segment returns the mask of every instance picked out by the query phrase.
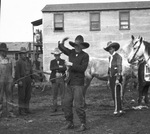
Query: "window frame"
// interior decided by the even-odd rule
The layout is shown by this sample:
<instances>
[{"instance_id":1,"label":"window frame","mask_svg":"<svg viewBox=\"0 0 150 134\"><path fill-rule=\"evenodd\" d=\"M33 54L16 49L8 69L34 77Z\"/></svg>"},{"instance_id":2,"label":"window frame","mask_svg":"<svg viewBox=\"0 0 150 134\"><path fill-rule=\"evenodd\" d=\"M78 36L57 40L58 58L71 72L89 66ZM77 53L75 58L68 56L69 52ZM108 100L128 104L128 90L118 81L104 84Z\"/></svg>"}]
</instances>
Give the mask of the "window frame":
<instances>
[{"instance_id":1,"label":"window frame","mask_svg":"<svg viewBox=\"0 0 150 134\"><path fill-rule=\"evenodd\" d=\"M130 12L128 11L120 11L119 14L119 30L130 30ZM127 20L122 20L121 18L123 14L127 14ZM127 25L123 25L122 22L127 22ZM128 28L122 28L122 26L128 26Z\"/></svg>"},{"instance_id":2,"label":"window frame","mask_svg":"<svg viewBox=\"0 0 150 134\"><path fill-rule=\"evenodd\" d=\"M100 12L91 12L90 15L90 31L100 31L101 29L100 16ZM99 16L98 21L97 21L92 21L92 15L94 14L98 14L98 18ZM98 22L97 23L99 27L100 28L94 29L92 28L92 24L94 22L94 23Z\"/></svg>"},{"instance_id":3,"label":"window frame","mask_svg":"<svg viewBox=\"0 0 150 134\"><path fill-rule=\"evenodd\" d=\"M54 16L54 22L53 20L54 24L54 32L64 32L64 14L62 13L55 13ZM62 15L62 22L56 22L55 17L56 19L56 15ZM62 30L57 30L56 27L57 29L56 24L60 23L62 24Z\"/></svg>"}]
</instances>

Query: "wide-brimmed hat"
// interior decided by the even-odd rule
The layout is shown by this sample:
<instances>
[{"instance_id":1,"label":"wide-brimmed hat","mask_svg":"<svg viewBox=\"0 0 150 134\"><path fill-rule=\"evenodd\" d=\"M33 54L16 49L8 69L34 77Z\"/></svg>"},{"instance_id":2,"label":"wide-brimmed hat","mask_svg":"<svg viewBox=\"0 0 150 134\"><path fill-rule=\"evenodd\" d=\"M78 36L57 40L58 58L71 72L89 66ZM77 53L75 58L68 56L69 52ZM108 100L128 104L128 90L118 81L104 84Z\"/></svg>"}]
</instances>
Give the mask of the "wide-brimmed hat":
<instances>
[{"instance_id":1,"label":"wide-brimmed hat","mask_svg":"<svg viewBox=\"0 0 150 134\"><path fill-rule=\"evenodd\" d=\"M21 47L19 53L27 53L27 49L25 47Z\"/></svg>"},{"instance_id":2,"label":"wide-brimmed hat","mask_svg":"<svg viewBox=\"0 0 150 134\"><path fill-rule=\"evenodd\" d=\"M62 54L62 52L58 49L60 48L55 48L53 52L51 52L51 54L58 55Z\"/></svg>"},{"instance_id":3,"label":"wide-brimmed hat","mask_svg":"<svg viewBox=\"0 0 150 134\"><path fill-rule=\"evenodd\" d=\"M80 35L79 35L75 38L75 42L69 41L69 44L73 47L76 45L80 46L82 49L85 49L89 47L90 46L89 43L85 42L84 43L84 38Z\"/></svg>"},{"instance_id":4,"label":"wide-brimmed hat","mask_svg":"<svg viewBox=\"0 0 150 134\"><path fill-rule=\"evenodd\" d=\"M8 49L6 43L1 43L0 46L0 51L8 51Z\"/></svg>"},{"instance_id":5,"label":"wide-brimmed hat","mask_svg":"<svg viewBox=\"0 0 150 134\"><path fill-rule=\"evenodd\" d=\"M109 50L112 46L115 50L116 51L120 48L120 44L116 42L109 41L107 44L107 46L108 47L104 48L104 50L109 51Z\"/></svg>"}]
</instances>

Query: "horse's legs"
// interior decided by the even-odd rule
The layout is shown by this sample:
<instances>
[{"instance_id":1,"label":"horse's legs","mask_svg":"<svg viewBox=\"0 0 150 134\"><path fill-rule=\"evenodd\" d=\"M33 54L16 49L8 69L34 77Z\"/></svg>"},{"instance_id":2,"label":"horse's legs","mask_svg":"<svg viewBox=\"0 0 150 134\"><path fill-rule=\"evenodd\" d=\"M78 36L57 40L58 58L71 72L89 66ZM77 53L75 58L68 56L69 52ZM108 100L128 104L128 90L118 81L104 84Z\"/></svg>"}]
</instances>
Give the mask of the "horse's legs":
<instances>
[{"instance_id":1,"label":"horse's legs","mask_svg":"<svg viewBox=\"0 0 150 134\"><path fill-rule=\"evenodd\" d=\"M148 95L149 85L145 85L147 86L144 86L143 90L143 94L145 98L144 99L145 104L148 104L149 102Z\"/></svg>"},{"instance_id":2,"label":"horse's legs","mask_svg":"<svg viewBox=\"0 0 150 134\"><path fill-rule=\"evenodd\" d=\"M83 90L84 103L85 107L86 105L85 98L87 90L93 78L93 77L88 78L87 76L85 79L85 84Z\"/></svg>"},{"instance_id":3,"label":"horse's legs","mask_svg":"<svg viewBox=\"0 0 150 134\"><path fill-rule=\"evenodd\" d=\"M128 81L126 76L122 76L122 102L123 106L125 102L125 97L126 89Z\"/></svg>"},{"instance_id":4,"label":"horse's legs","mask_svg":"<svg viewBox=\"0 0 150 134\"><path fill-rule=\"evenodd\" d=\"M142 101L143 95L143 88L145 87L140 84L142 83L139 83L138 91L139 95L138 101L138 105L140 105Z\"/></svg>"}]
</instances>

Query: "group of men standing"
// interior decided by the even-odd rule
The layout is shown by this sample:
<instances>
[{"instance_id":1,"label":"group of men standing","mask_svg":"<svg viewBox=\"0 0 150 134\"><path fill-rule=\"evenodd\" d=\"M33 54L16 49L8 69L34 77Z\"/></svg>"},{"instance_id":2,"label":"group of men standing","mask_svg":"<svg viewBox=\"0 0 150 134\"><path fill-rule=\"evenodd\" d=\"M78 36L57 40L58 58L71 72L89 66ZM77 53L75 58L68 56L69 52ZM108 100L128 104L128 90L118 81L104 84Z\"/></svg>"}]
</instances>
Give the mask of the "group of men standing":
<instances>
[{"instance_id":1,"label":"group of men standing","mask_svg":"<svg viewBox=\"0 0 150 134\"><path fill-rule=\"evenodd\" d=\"M73 43L71 40L69 43L74 49L70 49L65 46L65 41L69 39L65 37L62 41L58 43L58 47L50 54L54 55L55 59L50 61L50 67L51 73L50 80L52 84L53 98L53 105L52 112L57 112L58 109L57 104L58 89L60 86L61 92L61 102L62 110L64 114L66 121L66 125L62 129L74 129L73 112L73 105L75 108L75 110L80 120L81 124L77 131L83 131L87 129L86 124L86 114L84 104L84 97L83 93L85 73L89 62L89 57L88 53L84 52L83 49L87 49L90 45L89 43L85 42L82 35L78 35ZM3 98L5 92L8 106L12 106L13 102L12 101L12 88L13 84L18 84L18 111L20 115L25 115L31 113L29 109L29 104L31 97L31 93L32 89L31 85L32 79L32 64L27 56L27 52L25 48L21 48L19 53L20 57L16 64L15 71L15 78L12 77L11 67L11 63L8 57L7 58L7 53L8 49L6 43L1 43L0 46L0 105L0 115L2 114ZM120 46L117 42L109 42L104 50L110 53L109 61L108 76L108 83L111 89L115 107L114 115L119 115L124 113L122 109L121 96L122 67L122 57L116 52ZM64 60L59 57L63 53L68 56L68 60ZM15 116L10 108L9 113L10 116Z\"/></svg>"},{"instance_id":2,"label":"group of men standing","mask_svg":"<svg viewBox=\"0 0 150 134\"><path fill-rule=\"evenodd\" d=\"M1 117L4 111L3 107L4 105L3 99L4 101L4 94L6 98L6 110L7 116L11 117L15 117L17 115L15 115L13 110L16 105L13 101L13 88L16 83L18 87L18 111L19 115L25 115L31 113L29 109L29 104L31 96L31 89L32 91L31 85L32 79L31 81L32 71L32 66L30 61L28 57L27 56L27 52L26 48L22 47L21 47L19 52L20 56L19 60L18 60L15 65L14 62L10 59L7 56L8 49L6 43L1 43L0 46L0 115Z\"/></svg>"},{"instance_id":3,"label":"group of men standing","mask_svg":"<svg viewBox=\"0 0 150 134\"><path fill-rule=\"evenodd\" d=\"M66 121L66 125L61 129L72 129L74 128L73 115L73 105L80 120L81 124L78 130L76 131L83 131L87 129L86 124L86 114L84 104L84 97L83 93L84 83L85 74L84 74L87 68L89 60L89 55L85 52L82 50L90 47L89 43L85 42L83 36L79 35L75 38L75 42L69 41L69 44L75 49L70 49L64 46L65 42L68 38L64 38L62 41L58 43L58 48L55 48L54 52L51 53L54 54L55 59L50 62L50 69L52 72L50 79L52 83L53 95L53 107L52 112L56 112L57 110L57 100L58 88L61 87L62 93L61 100L62 108ZM122 85L121 87L122 79L122 57L117 53L115 52L119 49L120 45L116 42L108 42L107 47L103 49L110 53L109 61L108 76L108 85L110 86L112 93L112 97L114 101L115 110L114 111L114 115L117 116L124 114L124 112L122 109ZM63 53L68 56L68 60L64 60L60 58L61 53ZM64 74L66 70L67 74Z\"/></svg>"}]
</instances>

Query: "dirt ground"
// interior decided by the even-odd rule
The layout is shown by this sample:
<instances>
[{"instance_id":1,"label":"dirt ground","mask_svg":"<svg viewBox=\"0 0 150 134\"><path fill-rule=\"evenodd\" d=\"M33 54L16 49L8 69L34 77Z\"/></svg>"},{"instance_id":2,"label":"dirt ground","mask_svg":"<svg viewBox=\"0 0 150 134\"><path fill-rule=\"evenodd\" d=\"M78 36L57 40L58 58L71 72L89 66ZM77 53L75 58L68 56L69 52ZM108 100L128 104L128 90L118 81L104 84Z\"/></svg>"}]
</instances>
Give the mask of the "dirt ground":
<instances>
[{"instance_id":1,"label":"dirt ground","mask_svg":"<svg viewBox=\"0 0 150 134\"><path fill-rule=\"evenodd\" d=\"M86 100L87 104L86 115L87 113L87 125L88 129L81 134L150 134L150 109L134 110L132 107L137 105L137 96L138 94L136 90L127 90L125 96L125 100L124 107L126 114L120 117L113 117L113 111L114 109L112 105L112 99L110 90L106 87L106 83L104 81L99 84L93 84L93 86L90 86L87 92ZM34 89L32 94L31 105L31 109L34 113L30 115L26 116L19 116L17 112L17 107L15 108L15 112L17 116L16 118L6 118L5 115L0 119L0 134L77 134L76 129L79 127L80 123L76 113L75 114L74 119L75 129L71 130L61 130L60 128L64 125L65 121L63 113L60 108L57 113L52 114L51 111L52 99L51 92L51 88L46 88L42 93L40 89ZM14 97L15 98L15 102L17 105L17 97L16 93ZM59 101L60 104L60 98Z\"/></svg>"}]
</instances>

